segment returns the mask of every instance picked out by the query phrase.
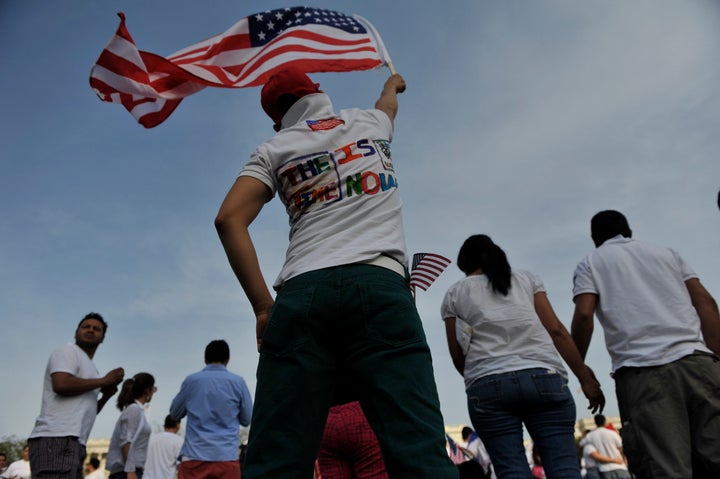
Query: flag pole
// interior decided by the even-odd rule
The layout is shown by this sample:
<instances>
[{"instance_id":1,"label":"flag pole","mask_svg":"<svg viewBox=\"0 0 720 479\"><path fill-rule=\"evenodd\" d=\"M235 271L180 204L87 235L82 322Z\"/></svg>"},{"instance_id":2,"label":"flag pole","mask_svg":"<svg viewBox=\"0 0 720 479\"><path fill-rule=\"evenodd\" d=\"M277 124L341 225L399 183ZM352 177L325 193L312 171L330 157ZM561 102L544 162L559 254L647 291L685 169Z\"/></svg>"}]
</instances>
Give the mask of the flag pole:
<instances>
[{"instance_id":1,"label":"flag pole","mask_svg":"<svg viewBox=\"0 0 720 479\"><path fill-rule=\"evenodd\" d=\"M387 65L390 71L391 75L395 75L396 73L394 66L392 62L387 62Z\"/></svg>"}]
</instances>

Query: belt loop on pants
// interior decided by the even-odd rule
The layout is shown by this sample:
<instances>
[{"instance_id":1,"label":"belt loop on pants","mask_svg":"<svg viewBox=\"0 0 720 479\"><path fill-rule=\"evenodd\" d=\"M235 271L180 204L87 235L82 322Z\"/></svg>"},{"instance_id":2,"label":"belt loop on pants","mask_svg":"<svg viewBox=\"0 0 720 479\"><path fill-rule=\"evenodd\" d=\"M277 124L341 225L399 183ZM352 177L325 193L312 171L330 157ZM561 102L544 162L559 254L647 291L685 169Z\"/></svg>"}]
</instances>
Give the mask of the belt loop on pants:
<instances>
[{"instance_id":1,"label":"belt loop on pants","mask_svg":"<svg viewBox=\"0 0 720 479\"><path fill-rule=\"evenodd\" d=\"M384 255L382 255L370 260L362 261L361 264L366 264L370 265L379 266L390 270L396 273L405 278L405 267L398 261L388 256Z\"/></svg>"}]
</instances>

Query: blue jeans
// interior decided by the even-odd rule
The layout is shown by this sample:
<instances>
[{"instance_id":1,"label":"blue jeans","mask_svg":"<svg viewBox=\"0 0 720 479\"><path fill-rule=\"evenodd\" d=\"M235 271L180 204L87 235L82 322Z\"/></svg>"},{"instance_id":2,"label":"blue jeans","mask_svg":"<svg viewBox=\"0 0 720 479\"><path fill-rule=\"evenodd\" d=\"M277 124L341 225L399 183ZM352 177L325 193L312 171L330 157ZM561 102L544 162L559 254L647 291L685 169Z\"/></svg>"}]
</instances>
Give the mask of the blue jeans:
<instances>
[{"instance_id":1,"label":"blue jeans","mask_svg":"<svg viewBox=\"0 0 720 479\"><path fill-rule=\"evenodd\" d=\"M537 368L485 376L473 382L467 391L469 412L472 423L487 449L499 479L531 479L531 474L523 443L523 423L527 429L539 451L547 477L555 479L566 478L581 478L574 439L575 405L565 379L558 374L546 369Z\"/></svg>"}]
</instances>

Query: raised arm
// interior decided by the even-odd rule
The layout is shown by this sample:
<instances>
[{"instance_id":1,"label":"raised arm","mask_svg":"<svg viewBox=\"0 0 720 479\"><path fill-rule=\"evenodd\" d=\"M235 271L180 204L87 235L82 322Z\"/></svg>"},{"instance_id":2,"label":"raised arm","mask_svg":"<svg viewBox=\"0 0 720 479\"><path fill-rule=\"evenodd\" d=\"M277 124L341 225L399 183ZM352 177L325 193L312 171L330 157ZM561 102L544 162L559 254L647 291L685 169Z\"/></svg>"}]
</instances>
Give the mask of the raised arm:
<instances>
[{"instance_id":1,"label":"raised arm","mask_svg":"<svg viewBox=\"0 0 720 479\"><path fill-rule=\"evenodd\" d=\"M259 350L263 333L274 301L262 274L255 249L249 234L248 228L259 213L264 205L271 197L271 192L265 184L253 177L241 176L234 183L222 204L215 221L215 226L226 253L231 267L239 281L253 308L257 321L256 325L257 345Z\"/></svg>"},{"instance_id":2,"label":"raised arm","mask_svg":"<svg viewBox=\"0 0 720 479\"><path fill-rule=\"evenodd\" d=\"M375 108L380 110L386 113L393 123L398 110L398 100L397 95L405 91L406 87L406 84L403 78L398 74L394 74L388 78L385 83L380 97L375 104Z\"/></svg>"},{"instance_id":3,"label":"raised arm","mask_svg":"<svg viewBox=\"0 0 720 479\"><path fill-rule=\"evenodd\" d=\"M685 281L686 286L691 298L692 303L696 310L700 318L702 335L708 348L717 355L720 355L720 316L717 303L712 296L704 287L696 277Z\"/></svg>"},{"instance_id":4,"label":"raised arm","mask_svg":"<svg viewBox=\"0 0 720 479\"><path fill-rule=\"evenodd\" d=\"M539 292L534 295L534 303L535 309L542 324L549 334L558 352L580 382L584 394L589 401L589 408L593 413L603 411L605 400L599 384L592 371L585 363L572 338L565 327L556 316L545 292Z\"/></svg>"}]
</instances>

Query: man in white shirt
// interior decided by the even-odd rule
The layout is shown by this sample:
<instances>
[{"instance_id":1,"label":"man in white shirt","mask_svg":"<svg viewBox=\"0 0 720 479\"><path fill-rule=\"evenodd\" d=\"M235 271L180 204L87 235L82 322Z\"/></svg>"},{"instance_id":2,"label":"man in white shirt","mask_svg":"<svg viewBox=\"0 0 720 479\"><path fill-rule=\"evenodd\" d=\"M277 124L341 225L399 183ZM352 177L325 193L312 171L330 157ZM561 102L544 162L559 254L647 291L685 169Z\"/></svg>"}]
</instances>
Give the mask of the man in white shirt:
<instances>
[{"instance_id":1,"label":"man in white shirt","mask_svg":"<svg viewBox=\"0 0 720 479\"><path fill-rule=\"evenodd\" d=\"M106 479L106 475L104 470L100 469L100 460L96 457L91 457L86 465L86 469L88 473L85 477L85 479Z\"/></svg>"},{"instance_id":2,"label":"man in white shirt","mask_svg":"<svg viewBox=\"0 0 720 479\"><path fill-rule=\"evenodd\" d=\"M613 210L596 213L591 222L591 236L597 248L580 262L575 270L573 290L575 309L571 330L579 351L585 357L593 331L593 314L597 315L605 334L605 342L612 361L612 369L623 426L621 432L630 469L639 479L669 477L720 477L720 362L720 316L716 301L703 286L694 272L678 253L671 249L632 239L632 232L624 215Z\"/></svg>"},{"instance_id":3,"label":"man in white shirt","mask_svg":"<svg viewBox=\"0 0 720 479\"><path fill-rule=\"evenodd\" d=\"M143 479L174 479L175 477L181 448L183 444L183 438L177 434L182 423L169 415L165 417L164 427L164 431L151 436L148 449L143 476Z\"/></svg>"},{"instance_id":4,"label":"man in white shirt","mask_svg":"<svg viewBox=\"0 0 720 479\"><path fill-rule=\"evenodd\" d=\"M31 467L33 479L82 479L86 450L85 446L97 414L113 394L117 393L117 385L123 380L124 372L122 368L115 368L101 378L92 360L99 345L103 342L108 325L99 313L89 313L79 323L75 333L75 342L58 347L50 356L45 372L41 410L28 440Z\"/></svg>"},{"instance_id":5,"label":"man in white shirt","mask_svg":"<svg viewBox=\"0 0 720 479\"><path fill-rule=\"evenodd\" d=\"M605 427L606 419L603 415L599 414L594 417L597 428L589 433L584 440L584 442L594 447L596 453L605 458L623 458L617 462L596 461L596 465L602 479L631 479L626 463L625 465L621 436L618 433Z\"/></svg>"},{"instance_id":6,"label":"man in white shirt","mask_svg":"<svg viewBox=\"0 0 720 479\"><path fill-rule=\"evenodd\" d=\"M0 476L2 479L30 479L31 473L29 458L29 450L27 445L25 445L23 451L23 456L20 460L12 462Z\"/></svg>"}]
</instances>

